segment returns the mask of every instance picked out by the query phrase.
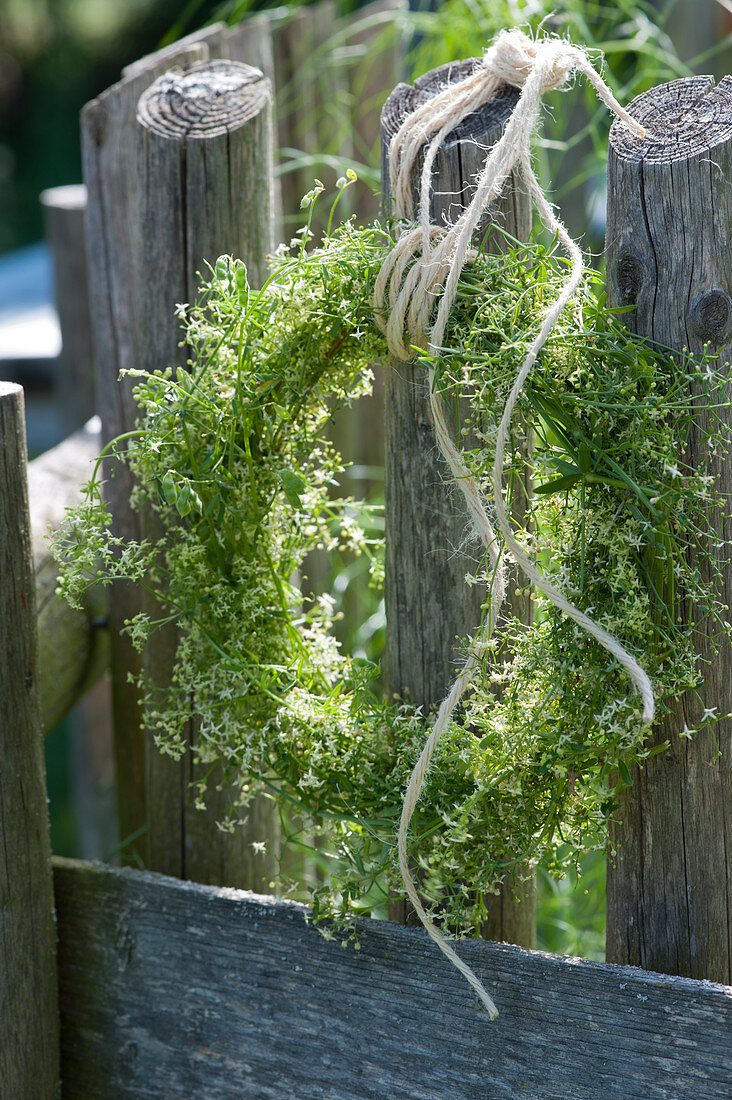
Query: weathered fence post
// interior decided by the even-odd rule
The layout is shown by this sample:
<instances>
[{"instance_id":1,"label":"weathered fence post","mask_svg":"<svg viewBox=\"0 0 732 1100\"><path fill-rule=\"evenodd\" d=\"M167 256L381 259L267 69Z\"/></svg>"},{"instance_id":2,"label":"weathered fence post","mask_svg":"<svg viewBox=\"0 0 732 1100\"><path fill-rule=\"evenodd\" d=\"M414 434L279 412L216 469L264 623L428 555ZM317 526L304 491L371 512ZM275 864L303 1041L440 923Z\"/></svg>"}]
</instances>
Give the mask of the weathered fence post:
<instances>
[{"instance_id":1,"label":"weathered fence post","mask_svg":"<svg viewBox=\"0 0 732 1100\"><path fill-rule=\"evenodd\" d=\"M267 82L235 64L220 85L201 68L190 79L180 70L170 76L164 103L192 110L191 121L166 134L165 110L155 123L158 133L135 120L141 95L176 62L188 65L243 48L239 37L220 29L201 40L181 44L181 55L167 55L163 65L153 55L147 68L130 76L88 105L82 114L84 169L88 190L87 245L100 410L106 440L133 427L137 414L129 382L118 382L119 370L181 363L180 331L174 305L195 298L196 271L225 251L240 255L247 262L253 284L263 277L265 253L271 248L271 154ZM276 815L270 803L260 804L250 833L229 838L192 811L185 786L190 776L159 756L145 740L140 711L126 677L140 672L139 660L120 631L123 620L141 610L136 592L124 585L111 595L110 621L115 699L115 728L121 840L131 836L145 865L172 873L256 889L270 883L274 862L256 855L250 841L277 837ZM139 522L129 509L130 478L119 468L107 487L117 533L129 538L139 537Z\"/></svg>"},{"instance_id":2,"label":"weathered fence post","mask_svg":"<svg viewBox=\"0 0 732 1100\"><path fill-rule=\"evenodd\" d=\"M643 966L648 969L730 983L732 943L732 650L726 639L715 656L711 639L713 624L699 620L697 638L704 680L697 693L688 693L653 729L653 743L669 740L670 747L633 774L633 786L625 791L611 834L612 855L608 871L607 960ZM649 129L648 138L641 143L616 123L611 130L608 180L607 269L609 298L614 305L636 307L623 318L632 330L670 347L700 352L706 344L724 363L732 358L732 78L726 77L716 87L712 77L694 77L655 88L636 99L628 110ZM701 411L688 441L678 441L689 462L707 461L726 503L714 515L724 573L723 604L732 606L732 570L730 566L732 462L723 450L705 455L702 433L708 413ZM680 736L686 727L695 729L708 711L723 717L690 739ZM701 574L709 576L709 562L698 561Z\"/></svg>"},{"instance_id":3,"label":"weathered fence post","mask_svg":"<svg viewBox=\"0 0 732 1100\"><path fill-rule=\"evenodd\" d=\"M100 588L86 593L84 614L71 608L55 595L58 567L47 549L47 526L35 527L33 491L45 480L44 502L55 530L64 520L63 506L72 490L80 488L91 476L92 465L79 469L85 446L94 435L89 424L94 412L94 379L85 240L86 187L81 183L47 189L40 194L46 237L53 259L55 300L62 340L54 384L54 396L65 438L74 433L75 448L70 448L68 438L29 467L29 489L38 603L42 711L45 731L50 729L47 723L68 714L67 750L78 854L98 859L117 848L116 793L109 779L113 774L113 741L111 717L111 683L101 675L110 666L104 590ZM56 703L55 716L48 702ZM55 494L51 482L58 482Z\"/></svg>"},{"instance_id":4,"label":"weathered fence post","mask_svg":"<svg viewBox=\"0 0 732 1100\"><path fill-rule=\"evenodd\" d=\"M337 26L337 7L333 0L321 0L315 4L296 7L283 6L276 11L273 33L275 37L274 63L275 71L277 143L284 156L291 157L294 150L312 159L301 166L291 167L281 176L283 238L287 240L301 223L300 199L312 186L313 178L323 171L317 160L333 142L334 135L343 132L338 151L346 155L346 164L350 156L350 127L345 101L346 90L342 70L326 42Z\"/></svg>"},{"instance_id":5,"label":"weathered fence post","mask_svg":"<svg viewBox=\"0 0 732 1100\"><path fill-rule=\"evenodd\" d=\"M81 486L89 480L99 447L99 434L89 422L94 412L94 385L85 240L86 187L82 184L54 187L40 193L46 239L52 255L54 275L54 294L63 344L57 364L54 393L66 439L33 461L27 468L32 541L36 573L36 602L38 621L41 710L44 732L48 733L79 700L84 707L83 694L97 682L109 664L106 632L91 625L95 618L100 625L106 617L106 595L94 589L84 599L84 611L73 609L56 594L58 567L47 542L48 529L57 530L64 521L66 508L77 502Z\"/></svg>"},{"instance_id":6,"label":"weathered fence post","mask_svg":"<svg viewBox=\"0 0 732 1100\"><path fill-rule=\"evenodd\" d=\"M35 609L35 580L31 547L26 474L27 461L22 387L0 381L0 943L0 1091L4 1097L55 1098L59 1079L59 1033L56 964L56 937L38 676L38 652Z\"/></svg>"},{"instance_id":7,"label":"weathered fence post","mask_svg":"<svg viewBox=\"0 0 732 1100\"><path fill-rule=\"evenodd\" d=\"M64 522L66 509L79 504L82 486L89 480L99 449L99 434L92 423L31 462L28 468L28 485L35 581L39 652L39 687L43 730L47 735L109 668L109 638L105 627L107 614L107 590L100 587L90 589L84 596L82 610L73 608L56 592L58 581L58 564L48 544L48 531L58 529Z\"/></svg>"},{"instance_id":8,"label":"weathered fence post","mask_svg":"<svg viewBox=\"0 0 732 1100\"><path fill-rule=\"evenodd\" d=\"M474 633L481 620L482 587L465 585L465 575L475 569L475 560L463 549L470 524L461 495L449 486L449 474L435 441L424 367L399 361L388 366L385 388L386 472L386 590L387 628L385 675L389 691L408 692L413 702L426 708L443 700L461 658L456 642ZM485 158L485 149L496 142L518 98L518 90L507 86L493 102L472 115L449 136L436 158L430 215L433 222L454 221L471 200L473 182ZM419 78L412 87L400 83L386 102L382 115L382 189L388 194L388 145L406 116L448 84L468 75L477 62L466 61L445 65ZM506 879L499 896L493 900L483 934L488 938L531 946L535 939L535 899L533 882L516 884ZM520 179L511 176L490 216L516 238L526 239L531 227L531 205ZM528 623L531 609L528 599L516 597L512 609ZM487 249L500 252L502 239L497 233Z\"/></svg>"},{"instance_id":9,"label":"weathered fence post","mask_svg":"<svg viewBox=\"0 0 732 1100\"><path fill-rule=\"evenodd\" d=\"M189 348L180 348L181 334L173 318L176 303L196 300L199 274L222 253L230 252L246 261L251 282L260 286L266 276L266 257L273 249L271 87L260 71L240 63L218 59L165 73L143 94L138 105L140 185L140 216L143 232L140 242L140 367L154 371L169 363L184 367ZM217 797L214 781L209 788L206 813L194 809L195 796L190 785L201 776L190 755L179 763L163 757L151 743L148 747L147 778L150 865L169 874L228 885L243 884L266 891L274 872L273 852L264 857L252 847L252 835L220 833L215 820L225 817L226 791ZM153 683L167 684L171 678L178 631L169 627L150 641L145 662ZM192 717L190 735L191 745L196 737ZM257 838L272 843L272 835Z\"/></svg>"},{"instance_id":10,"label":"weathered fence post","mask_svg":"<svg viewBox=\"0 0 732 1100\"><path fill-rule=\"evenodd\" d=\"M208 44L180 42L178 53L161 61L149 59L148 67L127 77L85 106L81 113L83 176L87 187L86 234L88 278L97 410L101 418L103 444L132 428L137 414L129 381L120 381L120 371L138 366L138 324L136 300L137 172L134 158L136 105L141 94L172 62L193 61L208 58ZM139 706L127 679L140 673L140 657L122 631L123 620L140 610L134 586L119 584L109 594L109 622L119 826L123 859L132 859L137 853L144 864L148 861L145 813L145 751ZM119 466L105 487L116 534L128 539L141 537L137 519L128 506L133 483L127 469Z\"/></svg>"},{"instance_id":11,"label":"weathered fence post","mask_svg":"<svg viewBox=\"0 0 732 1100\"><path fill-rule=\"evenodd\" d=\"M77 184L48 189L41 193L40 200L43 210L46 237L52 253L54 268L54 291L62 338L62 344L56 384L56 399L59 405L64 436L81 428L94 413L93 374L85 246L84 219L86 204L86 187Z\"/></svg>"}]
</instances>

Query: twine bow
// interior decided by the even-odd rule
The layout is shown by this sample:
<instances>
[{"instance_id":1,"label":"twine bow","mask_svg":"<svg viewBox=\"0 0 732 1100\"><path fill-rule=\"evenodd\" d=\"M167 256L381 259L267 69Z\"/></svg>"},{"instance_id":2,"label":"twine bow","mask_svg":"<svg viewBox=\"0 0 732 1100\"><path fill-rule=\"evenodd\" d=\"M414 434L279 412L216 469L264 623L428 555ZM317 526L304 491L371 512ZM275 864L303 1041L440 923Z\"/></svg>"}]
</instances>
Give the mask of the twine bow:
<instances>
[{"instance_id":1,"label":"twine bow","mask_svg":"<svg viewBox=\"0 0 732 1100\"><path fill-rule=\"evenodd\" d=\"M583 73L609 109L639 137L646 136L643 128L621 106L592 66L584 50L556 37L533 40L517 29L501 32L486 52L482 63L469 77L443 90L408 116L390 143L390 174L395 218L401 223L401 233L378 273L374 296L375 313L392 355L402 360L412 358L414 346L438 353L463 267L472 256L471 239L485 211L497 197L510 172L517 167L545 225L560 241L571 258L570 273L557 299L549 309L509 394L498 429L492 478L493 506L502 540L528 579L554 604L592 636L625 668L643 700L643 721L651 723L654 713L653 691L648 676L623 645L567 600L561 591L543 576L513 533L503 493L505 450L515 403L557 319L577 289L583 273L582 255L544 195L531 166L531 135L538 120L543 92L561 88L575 71ZM470 646L463 668L444 699L405 792L398 836L399 865L410 902L432 939L470 983L493 1020L498 1014L495 1004L471 968L464 963L428 917L415 888L407 860L407 832L435 748L486 651L505 597L505 579L498 540L475 478L470 474L448 430L443 401L434 388L434 368L428 364L428 381L437 442L466 501L470 519L487 553L491 580L487 615ZM499 141L493 147L478 178L473 199L454 224L440 227L429 223L431 174L437 152L445 137L469 115L493 99L506 83L521 89L520 97ZM412 175L419 153L428 142L419 187L418 222L412 223ZM429 320L436 302L437 312L428 334Z\"/></svg>"}]
</instances>

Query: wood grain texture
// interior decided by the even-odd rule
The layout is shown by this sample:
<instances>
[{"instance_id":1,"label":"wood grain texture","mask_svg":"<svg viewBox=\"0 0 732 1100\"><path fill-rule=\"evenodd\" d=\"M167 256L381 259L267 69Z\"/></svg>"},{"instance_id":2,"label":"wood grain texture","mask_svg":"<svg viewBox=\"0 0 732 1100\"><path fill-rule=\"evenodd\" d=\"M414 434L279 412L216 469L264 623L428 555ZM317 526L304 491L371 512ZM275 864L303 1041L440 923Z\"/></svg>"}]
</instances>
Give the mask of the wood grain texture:
<instances>
[{"instance_id":1,"label":"wood grain texture","mask_svg":"<svg viewBox=\"0 0 732 1100\"><path fill-rule=\"evenodd\" d=\"M109 669L109 638L106 626L108 609L107 590L97 587L90 589L84 597L82 610L71 608L57 593L58 564L51 554L47 539L49 528L57 530L65 518L66 509L81 502L83 486L88 482L101 447L99 420L92 420L82 429L29 464L28 469L28 487L32 543L36 586L36 604L39 644L39 688L43 732L48 734L79 699Z\"/></svg>"},{"instance_id":2,"label":"wood grain texture","mask_svg":"<svg viewBox=\"0 0 732 1100\"><path fill-rule=\"evenodd\" d=\"M120 376L120 371L138 368L151 349L140 337L151 318L150 289L159 308L165 309L165 347L156 349L177 362L179 327L172 310L176 302L187 301L195 273L204 257L237 251L249 261L254 277L262 272L262 258L247 253L241 238L243 219L252 226L252 244L272 232L267 222L267 194L254 186L250 164L231 165L231 176L212 181L202 139L190 140L189 172L184 165L185 195L180 183L167 211L161 209L165 193L160 180L159 214L171 224L157 224L155 231L181 244L181 233L191 230L181 268L171 273L172 282L167 305L164 299L165 289L156 283L171 266L171 259L149 240L153 196L144 194L144 182L156 168L154 158L142 171L139 158L141 137L136 122L138 99L168 69L219 57L243 63L260 58L272 67L268 34L260 19L254 29L228 28L219 23L129 67L126 77L87 105L82 112L82 143L85 181L88 187L87 244L99 413L102 417L104 443L133 427L137 416L130 380ZM173 768L165 791L149 790L151 768L156 771L143 730L139 705L127 679L140 673L140 659L121 630L124 620L141 610L140 595L131 586L119 585L110 594L110 632L117 775L121 840L136 835L136 842L122 853L149 864L151 856L146 806L162 807L172 784L176 791L172 805L181 799L186 782ZM107 469L106 493L113 513L115 533L127 538L140 538L139 518L128 508L132 484L126 468ZM227 230L226 218L234 219L235 232ZM197 218L196 201L207 219ZM259 826L249 840L262 838ZM186 214L175 203L187 201ZM264 885L259 877L245 885ZM270 833L277 829L270 813ZM218 150L226 139L219 135Z\"/></svg>"},{"instance_id":3,"label":"wood grain texture","mask_svg":"<svg viewBox=\"0 0 732 1100\"><path fill-rule=\"evenodd\" d=\"M266 277L266 257L273 249L271 87L259 69L222 58L168 69L140 98L137 110L140 220L147 229L140 238L139 316L141 329L139 364L143 370L157 370L171 364L183 369L191 349L180 345L181 333L175 315L175 303L196 301L200 279L224 252L245 260L251 284L259 287ZM192 785L209 769L194 762L195 723L191 720L189 736L192 751L180 763L160 754L149 738L146 767L149 867L188 879L267 889L276 872L276 823L271 800L260 801L248 814L248 827L227 835L215 825L227 814L228 795L214 775L207 794L208 812L196 811ZM145 654L145 668L152 682L165 686L171 681L178 638L177 630L170 626L151 639ZM258 855L251 841L267 842L267 856ZM146 535L156 533L152 517Z\"/></svg>"},{"instance_id":4,"label":"wood grain texture","mask_svg":"<svg viewBox=\"0 0 732 1100\"><path fill-rule=\"evenodd\" d=\"M481 588L464 584L465 574L475 569L481 551L474 546L464 550L470 526L462 499L449 483L449 473L435 442L424 368L411 363L397 362L388 370L386 383L387 543L386 579L388 628L385 661L386 680L394 692L407 689L416 705L430 706L442 699L452 681L460 660L455 641L473 633L480 621L480 606L485 596ZM483 162L486 150L499 136L519 93L507 87L503 95L468 119L449 136L435 160L433 196L430 214L432 222L454 221L470 202L472 181ZM473 61L445 66L419 79L413 87L399 84L387 101L382 116L382 189L388 194L388 142L406 115L446 85L472 70ZM531 225L530 205L519 180L511 178L491 216L517 237L526 237Z\"/></svg>"},{"instance_id":5,"label":"wood grain texture","mask_svg":"<svg viewBox=\"0 0 732 1100\"><path fill-rule=\"evenodd\" d=\"M349 137L356 170L361 163L371 167L378 166L380 159L380 116L387 97L404 74L409 36L408 14L409 8L406 0L373 0L348 16L344 30L346 48L355 59L347 71L347 87L350 116ZM359 182L349 192L348 198L359 222L368 222L380 215L381 196L370 187Z\"/></svg>"},{"instance_id":6,"label":"wood grain texture","mask_svg":"<svg viewBox=\"0 0 732 1100\"><path fill-rule=\"evenodd\" d=\"M159 73L169 66L177 64L184 53L192 48L199 50L201 59L218 57L245 63L261 69L266 77L273 80L271 31L271 15L267 12L249 16L231 28L222 22L213 23L127 65L122 71L123 80L142 75L152 69Z\"/></svg>"},{"instance_id":7,"label":"wood grain texture","mask_svg":"<svg viewBox=\"0 0 732 1100\"><path fill-rule=\"evenodd\" d=\"M152 57L146 66L121 80L86 105L81 113L83 176L87 187L86 234L87 262L97 411L101 418L103 445L133 427L137 416L130 379L120 377L121 371L139 367L138 265L140 229L138 195L136 112L139 96L170 64L196 61L209 56L209 42L183 42L160 58ZM140 675L140 658L122 631L124 620L141 611L139 595L131 585L116 585L109 593L109 615L118 806L121 840L138 833L137 852L144 863L147 858L145 827L145 746L139 706L129 687L128 677ZM105 492L113 518L113 533L128 540L141 537L138 519L128 506L133 483L125 466L109 463L105 467Z\"/></svg>"},{"instance_id":8,"label":"wood grain texture","mask_svg":"<svg viewBox=\"0 0 732 1100\"><path fill-rule=\"evenodd\" d=\"M491 1023L453 968L436 954L425 933L388 922L362 921L357 950L326 939L307 923L305 907L238 891L193 885L142 872L56 859L55 879L59 924L64 1100L113 1100L204 1096L209 1100L387 1100L517 1100L727 1100L732 1069L732 988L477 941L463 941L460 952L486 983L499 1006L500 1018Z\"/></svg>"},{"instance_id":9,"label":"wood grain texture","mask_svg":"<svg viewBox=\"0 0 732 1100\"><path fill-rule=\"evenodd\" d=\"M482 553L472 536L462 495L455 489L435 439L425 368L413 362L393 362L387 368L385 386L386 481L386 591L387 633L384 663L386 682L394 693L407 692L414 702L427 708L442 700L463 660L457 643L474 633L480 622L484 588L465 584L466 573L474 572ZM436 157L430 217L437 224L454 222L471 201L474 181L484 162L485 152L499 137L519 94L507 85L494 101L466 119L446 140ZM413 87L400 83L386 102L382 115L382 191L389 195L388 143L406 116L444 87L470 73L478 62L468 61L443 66L418 79ZM535 942L535 901L533 879L523 884L504 883L500 896L491 902L485 932L493 938L530 946ZM527 237L531 227L531 204L519 177L512 173L489 216L480 223L479 238L493 221L521 240ZM531 613L528 598L513 599L512 610L528 623ZM486 248L490 253L501 250L502 237L488 233ZM453 429L458 421L458 410L453 410Z\"/></svg>"},{"instance_id":10,"label":"wood grain texture","mask_svg":"<svg viewBox=\"0 0 732 1100\"><path fill-rule=\"evenodd\" d=\"M669 750L649 761L624 795L610 839L618 854L608 871L608 959L727 982L732 978L732 650L726 641L715 657L708 622L698 622L698 651L705 666L698 698L688 695L654 728L653 741L670 740ZM706 341L725 363L732 357L732 79L726 76L716 87L712 77L694 77L656 88L635 100L628 110L650 129L648 138L641 142L616 123L611 130L608 188L607 264L609 296L613 304L636 307L623 317L632 330L674 348L701 351ZM725 546L719 548L724 567L723 604L732 605L732 570L730 566L732 462L721 453L710 461L726 506L711 518ZM727 717L689 740L679 736L685 725L695 729L706 706ZM699 429L679 449L692 464L708 459ZM702 576L709 575L708 562L698 562ZM703 413L697 419L702 431L707 423Z\"/></svg>"},{"instance_id":11,"label":"wood grain texture","mask_svg":"<svg viewBox=\"0 0 732 1100\"><path fill-rule=\"evenodd\" d=\"M59 1077L59 1038L56 963L56 937L50 857L50 844L38 683L38 652L35 610L35 589L26 476L27 461L23 392L20 386L0 381L0 1092L5 1098L36 1097L47 1100L56 1096Z\"/></svg>"}]
</instances>

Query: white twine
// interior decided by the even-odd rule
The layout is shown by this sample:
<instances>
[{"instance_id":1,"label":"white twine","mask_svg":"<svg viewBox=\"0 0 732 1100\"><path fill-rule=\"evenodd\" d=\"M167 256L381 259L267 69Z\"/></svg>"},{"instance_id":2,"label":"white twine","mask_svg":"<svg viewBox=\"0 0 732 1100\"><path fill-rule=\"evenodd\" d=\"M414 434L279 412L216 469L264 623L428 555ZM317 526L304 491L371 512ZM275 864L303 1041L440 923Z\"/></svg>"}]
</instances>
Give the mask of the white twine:
<instances>
[{"instance_id":1,"label":"white twine","mask_svg":"<svg viewBox=\"0 0 732 1100\"><path fill-rule=\"evenodd\" d=\"M379 272L374 295L375 310L392 355L400 359L411 359L415 344L438 354L464 265L473 255L471 239L484 213L513 169L518 167L544 224L561 242L570 257L570 273L559 296L549 310L512 387L498 429L492 479L494 512L503 541L529 580L555 605L598 641L627 672L643 700L643 720L650 724L654 715L654 697L649 677L621 643L576 607L540 572L512 531L503 491L505 449L516 401L556 321L576 291L583 273L583 256L543 194L531 165L530 137L537 122L543 93L563 86L575 70L584 74L608 108L636 135L643 138L645 131L618 103L581 48L554 37L534 41L519 30L502 31L485 54L482 63L469 77L443 90L408 116L390 143L390 170L395 219L409 221L412 209L411 177L418 155L428 141L421 178L418 223L406 226ZM407 861L407 834L432 755L486 651L505 597L505 579L498 541L475 478L469 472L447 426L444 403L435 389L435 368L428 366L430 397L437 441L454 479L464 495L471 521L488 555L490 581L488 614L470 646L463 668L445 698L406 789L398 834L399 865L409 900L432 939L469 982L493 1020L498 1014L495 1004L471 968L463 962L428 916L418 895ZM455 223L442 228L429 223L429 207L432 166L442 140L467 116L493 99L505 83L521 88L521 94L502 135L488 155L471 202ZM439 295L437 314L426 340L429 317Z\"/></svg>"}]
</instances>

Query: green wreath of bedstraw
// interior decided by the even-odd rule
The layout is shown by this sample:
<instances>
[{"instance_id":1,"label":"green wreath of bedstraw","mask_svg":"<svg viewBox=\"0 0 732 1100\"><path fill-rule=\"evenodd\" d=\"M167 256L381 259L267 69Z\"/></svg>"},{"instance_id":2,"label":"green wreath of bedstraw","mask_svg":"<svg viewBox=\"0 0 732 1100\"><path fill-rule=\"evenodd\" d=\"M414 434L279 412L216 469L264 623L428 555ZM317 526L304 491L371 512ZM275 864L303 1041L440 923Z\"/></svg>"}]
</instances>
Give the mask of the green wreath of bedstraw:
<instances>
[{"instance_id":1,"label":"green wreath of bedstraw","mask_svg":"<svg viewBox=\"0 0 732 1100\"><path fill-rule=\"evenodd\" d=\"M61 564L60 588L73 603L89 585L126 578L153 592L180 637L171 683L138 682L147 720L161 750L177 757L186 751L189 715L198 716L194 752L202 764L224 764L232 792L231 829L258 788L327 829L331 873L313 895L313 917L349 936L356 917L403 893L395 852L403 791L433 721L406 701L380 698L375 664L343 653L333 638L334 601L327 595L305 598L295 579L313 547L367 554L378 577L380 541L366 506L336 494L343 463L324 435L334 411L369 391L372 363L388 353L371 308L376 275L394 242L386 228L345 225L314 249L307 225L293 246L278 251L266 286L250 291L242 263L222 257L185 317L191 371L142 374L136 391L142 417L135 436L106 450L133 469L137 484L131 506L159 514L160 534L154 543L125 542L112 535L98 477L55 541ZM715 592L688 563L690 548L717 563L722 549L706 518L715 501L711 475L678 459L697 410L722 406L725 380L712 362L675 358L630 335L606 305L597 277L586 274L572 303L559 319L517 403L523 423L533 426L538 445L530 459L510 442L507 469L517 485L529 464L536 490L523 538L571 599L619 638L649 672L661 705L700 682L685 599L726 628ZM488 899L505 875L540 859L556 874L585 850L603 846L617 790L630 781L630 767L650 755L635 691L606 652L536 593L534 627L507 620L492 640L469 696L437 748L412 823L407 850L427 912L446 934L478 935ZM444 402L468 392L481 447L463 458L488 493L497 419L546 310L567 278L567 264L551 249L511 241L502 258L480 255L462 272L440 354L425 354ZM160 624L141 614L126 626L140 650ZM477 567L475 582L486 584L485 566Z\"/></svg>"}]
</instances>

